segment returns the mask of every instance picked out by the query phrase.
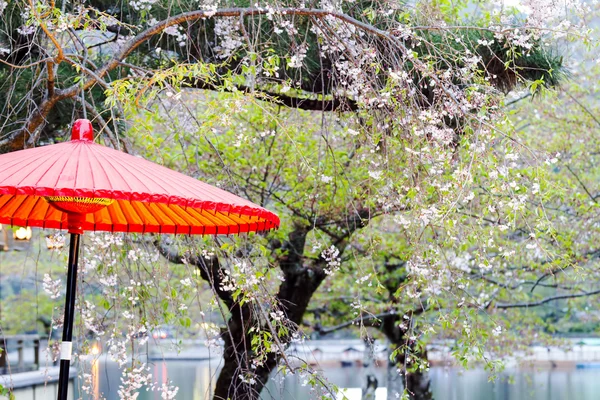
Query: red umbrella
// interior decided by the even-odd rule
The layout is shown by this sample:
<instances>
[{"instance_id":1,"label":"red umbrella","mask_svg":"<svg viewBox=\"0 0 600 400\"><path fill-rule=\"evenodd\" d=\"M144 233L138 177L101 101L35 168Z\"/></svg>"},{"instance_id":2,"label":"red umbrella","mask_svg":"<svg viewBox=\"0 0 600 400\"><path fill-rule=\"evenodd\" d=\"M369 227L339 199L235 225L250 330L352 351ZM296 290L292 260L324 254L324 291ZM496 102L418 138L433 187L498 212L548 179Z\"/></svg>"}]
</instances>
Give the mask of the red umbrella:
<instances>
[{"instance_id":1,"label":"red umbrella","mask_svg":"<svg viewBox=\"0 0 600 400\"><path fill-rule=\"evenodd\" d=\"M244 232L268 230L279 226L279 218L274 213L225 191L143 159L94 143L91 121L78 119L73 125L71 141L58 144L0 155L0 223L22 226L67 229L71 235L68 269L64 324L62 340L58 400L67 399L70 358L80 234L87 230L187 234L232 234Z\"/></svg>"}]
</instances>

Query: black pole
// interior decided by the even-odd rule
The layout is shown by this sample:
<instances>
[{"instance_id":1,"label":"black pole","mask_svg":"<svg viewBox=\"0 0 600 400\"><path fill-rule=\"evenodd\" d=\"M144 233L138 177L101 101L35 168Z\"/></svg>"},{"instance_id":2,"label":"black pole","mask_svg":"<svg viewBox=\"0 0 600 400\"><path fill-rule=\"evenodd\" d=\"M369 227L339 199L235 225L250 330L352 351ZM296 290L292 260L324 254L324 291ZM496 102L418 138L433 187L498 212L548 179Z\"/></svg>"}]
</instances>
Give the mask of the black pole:
<instances>
[{"instance_id":1,"label":"black pole","mask_svg":"<svg viewBox=\"0 0 600 400\"><path fill-rule=\"evenodd\" d=\"M60 371L58 385L58 400L67 400L69 379L69 374L72 346L72 334L74 318L76 291L78 262L80 238L80 234L71 232L70 238L67 283L62 339L61 350Z\"/></svg>"}]
</instances>

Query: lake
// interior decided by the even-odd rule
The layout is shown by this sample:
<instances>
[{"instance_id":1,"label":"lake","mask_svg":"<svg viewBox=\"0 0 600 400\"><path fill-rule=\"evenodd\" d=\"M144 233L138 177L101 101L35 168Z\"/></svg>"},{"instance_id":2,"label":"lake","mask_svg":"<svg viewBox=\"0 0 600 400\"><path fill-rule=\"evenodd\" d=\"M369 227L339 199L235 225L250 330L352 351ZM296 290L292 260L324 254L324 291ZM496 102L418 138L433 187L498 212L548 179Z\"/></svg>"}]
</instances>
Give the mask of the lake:
<instances>
[{"instance_id":1,"label":"lake","mask_svg":"<svg viewBox=\"0 0 600 400\"><path fill-rule=\"evenodd\" d=\"M600 369L513 370L504 372L495 383L488 382L487 372L480 370L461 371L455 368L432 367L431 372L433 392L436 400L597 400L600 396ZM180 388L176 400L203 400L211 398L206 394L216 379L217 361L161 361L151 363L151 371L157 381L161 383L171 381ZM116 363L99 361L93 369L96 389L93 396L83 397L87 400L96 399L101 393L108 400L116 400L120 374ZM306 386L296 377L288 376L280 384L270 383L262 398L287 400L312 398L310 388ZM365 368L355 367L331 367L323 370L329 381L343 388L360 388L364 381ZM161 400L160 393L142 391L137 400ZM375 369L381 386L385 386L385 368Z\"/></svg>"}]
</instances>

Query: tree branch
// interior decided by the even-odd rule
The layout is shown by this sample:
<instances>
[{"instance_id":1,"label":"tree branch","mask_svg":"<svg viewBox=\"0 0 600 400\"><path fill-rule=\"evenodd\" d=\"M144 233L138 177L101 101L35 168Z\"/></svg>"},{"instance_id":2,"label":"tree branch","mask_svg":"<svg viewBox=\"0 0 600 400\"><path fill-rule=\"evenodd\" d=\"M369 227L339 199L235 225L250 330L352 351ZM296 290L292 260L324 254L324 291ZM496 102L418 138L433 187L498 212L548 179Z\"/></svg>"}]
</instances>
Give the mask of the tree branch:
<instances>
[{"instance_id":1,"label":"tree branch","mask_svg":"<svg viewBox=\"0 0 600 400\"><path fill-rule=\"evenodd\" d=\"M78 96L74 98L79 102L86 108L87 112L92 115L92 123L95 119L100 125L100 129L98 133L105 132L110 142L115 149L121 150L127 153L130 153L130 149L125 141L122 142L122 150L119 145L119 141L117 137L109 127L107 122L92 104Z\"/></svg>"},{"instance_id":2,"label":"tree branch","mask_svg":"<svg viewBox=\"0 0 600 400\"><path fill-rule=\"evenodd\" d=\"M54 66L54 62L50 61L49 60L46 64L47 72L47 97L53 97L54 95L55 81Z\"/></svg>"},{"instance_id":3,"label":"tree branch","mask_svg":"<svg viewBox=\"0 0 600 400\"><path fill-rule=\"evenodd\" d=\"M198 268L201 276L212 288L215 293L225 304L231 310L235 303L230 292L226 291L222 289L222 270L217 256L213 256L207 259L202 256L193 255L189 253L182 254L157 239L154 244L161 255L174 264L190 264Z\"/></svg>"},{"instance_id":4,"label":"tree branch","mask_svg":"<svg viewBox=\"0 0 600 400\"><path fill-rule=\"evenodd\" d=\"M288 107L311 111L356 111L359 107L355 100L347 98L341 98L335 97L329 100L325 99L314 99L291 96L280 93L276 93L258 88L251 88L246 86L224 87L218 86L217 84L204 81L196 80L192 82L187 82L187 85L192 88L208 90L223 90L228 92L239 91L246 94L254 93L258 92L265 100Z\"/></svg>"},{"instance_id":5,"label":"tree branch","mask_svg":"<svg viewBox=\"0 0 600 400\"><path fill-rule=\"evenodd\" d=\"M41 127L44 123L47 116L58 102L76 95L79 90L87 90L120 64L128 56L141 45L155 35L159 34L167 28L181 23L216 17L239 17L240 15L253 16L270 14L302 16L311 16L317 18L331 17L345 22L373 35L387 39L403 50L408 51L402 42L389 33L373 26L362 22L342 13L320 9L300 8L282 8L272 9L251 7L249 8L227 8L209 11L199 10L180 14L164 20L145 30L124 44L120 50L103 66L99 69L82 84L75 84L63 90L56 90L54 96L49 97L40 103L38 107L27 120L22 129L16 132L0 142L0 147L6 147L10 150L17 150L26 147L32 147L37 141ZM454 97L439 81L437 77L431 77L447 95L456 101ZM62 61L64 56L59 46L58 60Z\"/></svg>"},{"instance_id":6,"label":"tree branch","mask_svg":"<svg viewBox=\"0 0 600 400\"><path fill-rule=\"evenodd\" d=\"M334 326L329 328L315 327L315 330L322 335L326 335L332 333L336 331L350 326L359 324L364 325L371 327L377 327L381 324L380 320L386 317L391 316L395 316L398 314L394 312L386 312L386 313L362 315L356 318ZM365 324L365 322L369 322L369 324Z\"/></svg>"},{"instance_id":7,"label":"tree branch","mask_svg":"<svg viewBox=\"0 0 600 400\"><path fill-rule=\"evenodd\" d=\"M495 303L494 308L502 309L517 308L526 308L539 306L555 300L569 299L592 296L600 294L600 289L594 291L575 294L567 294L548 297L541 300L535 302L525 303Z\"/></svg>"},{"instance_id":8,"label":"tree branch","mask_svg":"<svg viewBox=\"0 0 600 400\"><path fill-rule=\"evenodd\" d=\"M600 120L596 117L594 113L592 112L584 105L568 92L565 92L569 98L570 98L586 112L596 123L597 124L600 126Z\"/></svg>"},{"instance_id":9,"label":"tree branch","mask_svg":"<svg viewBox=\"0 0 600 400\"><path fill-rule=\"evenodd\" d=\"M574 172L568 164L565 164L565 165L567 169L575 178L591 200L595 203L597 203L597 201L596 196L592 195L586 186L581 180L579 176Z\"/></svg>"},{"instance_id":10,"label":"tree branch","mask_svg":"<svg viewBox=\"0 0 600 400\"><path fill-rule=\"evenodd\" d=\"M564 271L566 268L560 268L556 269L553 269L540 276L530 290L531 294L537 286L544 280L550 276L553 276ZM599 255L600 254L600 250L593 250L587 252L580 257L582 258L578 262L588 261L589 259Z\"/></svg>"}]
</instances>

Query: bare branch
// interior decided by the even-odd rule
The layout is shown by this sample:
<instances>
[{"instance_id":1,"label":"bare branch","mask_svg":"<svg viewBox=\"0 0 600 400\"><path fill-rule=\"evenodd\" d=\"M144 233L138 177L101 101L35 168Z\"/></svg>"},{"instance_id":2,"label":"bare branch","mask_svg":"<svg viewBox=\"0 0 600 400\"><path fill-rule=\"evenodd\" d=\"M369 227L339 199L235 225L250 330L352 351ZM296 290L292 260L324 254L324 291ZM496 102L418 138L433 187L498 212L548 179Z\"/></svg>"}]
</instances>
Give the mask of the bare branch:
<instances>
[{"instance_id":1,"label":"bare branch","mask_svg":"<svg viewBox=\"0 0 600 400\"><path fill-rule=\"evenodd\" d=\"M182 264L187 263L198 268L201 276L212 288L214 292L225 304L231 310L235 303L230 292L223 290L221 285L222 279L222 270L217 256L213 256L207 259L201 256L195 255L188 253L181 254L175 249L158 240L154 243L160 254L169 261L176 264Z\"/></svg>"},{"instance_id":2,"label":"bare branch","mask_svg":"<svg viewBox=\"0 0 600 400\"><path fill-rule=\"evenodd\" d=\"M257 93L257 97L278 104L288 107L311 111L354 111L358 110L358 105L355 100L347 98L342 98L334 97L331 99L320 99L297 97L269 91L258 88L250 88L246 86L224 87L217 86L219 84L203 81L196 80L193 82L188 82L186 86L198 89L211 90L239 91L243 93Z\"/></svg>"},{"instance_id":3,"label":"bare branch","mask_svg":"<svg viewBox=\"0 0 600 400\"><path fill-rule=\"evenodd\" d=\"M565 164L565 165L567 169L576 179L580 185L586 193L594 203L597 203L596 196L593 196L590 192L586 186L581 180L577 174L573 171L569 165Z\"/></svg>"},{"instance_id":4,"label":"bare branch","mask_svg":"<svg viewBox=\"0 0 600 400\"><path fill-rule=\"evenodd\" d=\"M570 98L586 112L596 123L597 124L600 126L600 120L596 117L594 113L592 112L584 105L569 93L567 92L565 92L569 98Z\"/></svg>"},{"instance_id":5,"label":"bare branch","mask_svg":"<svg viewBox=\"0 0 600 400\"><path fill-rule=\"evenodd\" d=\"M197 20L218 17L231 17L264 15L270 13L282 15L311 16L315 18L331 17L345 22L373 35L384 38L395 44L398 48L408 51L403 43L391 34L342 13L320 9L298 8L284 8L272 9L252 7L248 8L228 8L211 11L199 10L180 14L164 20L145 30L124 44L118 52L106 64L96 71L81 84L75 84L63 90L56 90L54 95L41 102L38 107L27 120L22 129L11 135L6 139L0 142L0 147L6 147L11 151L33 146L39 136L40 127L44 124L46 117L59 101L76 96L79 90L87 90L100 80L109 72L118 66L129 55L137 48L152 37L162 32L168 27ZM448 92L447 88L441 85L437 77L431 77L448 96L456 102L453 94ZM56 59L58 63L65 58L59 46L59 54Z\"/></svg>"},{"instance_id":6,"label":"bare branch","mask_svg":"<svg viewBox=\"0 0 600 400\"><path fill-rule=\"evenodd\" d=\"M47 96L49 97L53 97L54 95L55 79L54 67L55 65L52 61L48 61L46 65L48 78L47 79Z\"/></svg>"},{"instance_id":7,"label":"bare branch","mask_svg":"<svg viewBox=\"0 0 600 400\"><path fill-rule=\"evenodd\" d=\"M576 298L592 296L600 294L600 289L595 291L572 294L567 294L548 297L538 301L527 303L495 303L494 308L502 309L517 308L527 308L539 306L555 300L571 299Z\"/></svg>"},{"instance_id":8,"label":"bare branch","mask_svg":"<svg viewBox=\"0 0 600 400\"><path fill-rule=\"evenodd\" d=\"M315 330L322 335L329 334L341 329L351 326L356 325L360 325L372 327L376 327L380 326L380 320L386 317L393 316L397 316L397 313L393 312L386 312L386 313L362 315L356 318L337 325L329 328L315 327Z\"/></svg>"}]
</instances>

